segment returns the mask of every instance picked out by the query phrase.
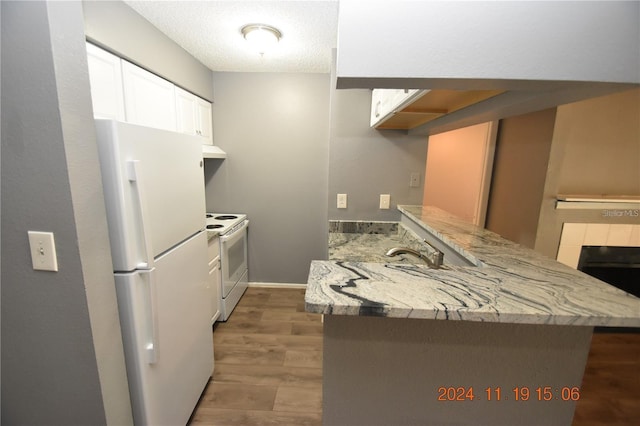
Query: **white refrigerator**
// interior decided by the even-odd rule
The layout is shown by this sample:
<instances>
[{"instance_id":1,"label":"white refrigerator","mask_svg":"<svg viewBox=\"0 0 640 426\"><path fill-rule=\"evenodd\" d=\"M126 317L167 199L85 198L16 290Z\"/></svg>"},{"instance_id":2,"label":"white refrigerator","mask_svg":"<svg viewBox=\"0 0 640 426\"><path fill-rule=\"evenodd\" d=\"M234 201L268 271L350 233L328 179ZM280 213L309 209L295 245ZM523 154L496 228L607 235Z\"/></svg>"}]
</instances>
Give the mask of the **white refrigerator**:
<instances>
[{"instance_id":1,"label":"white refrigerator","mask_svg":"<svg viewBox=\"0 0 640 426\"><path fill-rule=\"evenodd\" d=\"M96 120L99 153L108 223L120 320L134 421L136 425L185 425L213 371L213 348L209 300L207 293L208 269L203 167L200 141L197 137L110 120Z\"/></svg>"}]
</instances>

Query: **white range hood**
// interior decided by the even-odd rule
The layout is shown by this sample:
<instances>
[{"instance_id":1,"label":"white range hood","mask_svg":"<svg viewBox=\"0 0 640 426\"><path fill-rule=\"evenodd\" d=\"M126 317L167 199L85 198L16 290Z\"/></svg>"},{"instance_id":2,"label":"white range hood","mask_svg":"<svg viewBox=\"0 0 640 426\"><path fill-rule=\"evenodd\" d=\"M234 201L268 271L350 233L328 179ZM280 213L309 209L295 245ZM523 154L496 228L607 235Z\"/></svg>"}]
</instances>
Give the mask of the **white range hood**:
<instances>
[{"instance_id":1,"label":"white range hood","mask_svg":"<svg viewBox=\"0 0 640 426\"><path fill-rule=\"evenodd\" d=\"M202 146L203 158L224 159L228 156L227 155L223 150L216 146L212 145L204 145Z\"/></svg>"}]
</instances>

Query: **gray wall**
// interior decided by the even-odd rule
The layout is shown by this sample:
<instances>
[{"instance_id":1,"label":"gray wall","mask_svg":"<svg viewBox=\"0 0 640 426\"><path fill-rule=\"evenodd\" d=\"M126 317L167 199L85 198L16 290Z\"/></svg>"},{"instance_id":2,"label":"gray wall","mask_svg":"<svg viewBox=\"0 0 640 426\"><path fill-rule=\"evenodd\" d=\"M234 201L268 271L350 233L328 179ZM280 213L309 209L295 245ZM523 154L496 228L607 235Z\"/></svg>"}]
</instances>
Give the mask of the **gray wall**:
<instances>
[{"instance_id":1,"label":"gray wall","mask_svg":"<svg viewBox=\"0 0 640 426\"><path fill-rule=\"evenodd\" d=\"M2 2L2 153L2 297L1 301L2 339L2 422L6 424L131 424L131 416L113 279L105 213L95 141L86 58L81 4L76 2ZM28 230L52 231L55 235L59 272L32 271L27 234Z\"/></svg>"},{"instance_id":2,"label":"gray wall","mask_svg":"<svg viewBox=\"0 0 640 426\"><path fill-rule=\"evenodd\" d=\"M225 161L208 159L205 163L207 211L247 213L250 221L249 234L249 279L253 282L306 283L311 259L326 259L328 223L326 206L328 157L329 114L329 74L239 73L216 72L214 76L215 101L213 105L214 125L214 143L222 148L229 156Z\"/></svg>"},{"instance_id":3,"label":"gray wall","mask_svg":"<svg viewBox=\"0 0 640 426\"><path fill-rule=\"evenodd\" d=\"M88 39L122 57L150 71L167 79L189 91L210 101L213 100L212 72L206 67L156 28L123 2L119 1L83 1L86 34Z\"/></svg>"},{"instance_id":4,"label":"gray wall","mask_svg":"<svg viewBox=\"0 0 640 426\"><path fill-rule=\"evenodd\" d=\"M331 93L331 131L329 151L329 168L328 211L329 219L340 220L372 220L381 221L390 220L397 221L401 217L395 206L399 204L418 205L422 204L427 148L427 138L423 136L408 136L406 132L389 130L381 131L370 128L369 124L371 100L371 91L366 89L333 89ZM379 194L391 194L391 210L379 210ZM336 198L338 193L347 193L347 209L336 209ZM409 187L410 176L411 172L419 172L421 176L419 187ZM332 88L336 87L334 74L332 76Z\"/></svg>"}]
</instances>

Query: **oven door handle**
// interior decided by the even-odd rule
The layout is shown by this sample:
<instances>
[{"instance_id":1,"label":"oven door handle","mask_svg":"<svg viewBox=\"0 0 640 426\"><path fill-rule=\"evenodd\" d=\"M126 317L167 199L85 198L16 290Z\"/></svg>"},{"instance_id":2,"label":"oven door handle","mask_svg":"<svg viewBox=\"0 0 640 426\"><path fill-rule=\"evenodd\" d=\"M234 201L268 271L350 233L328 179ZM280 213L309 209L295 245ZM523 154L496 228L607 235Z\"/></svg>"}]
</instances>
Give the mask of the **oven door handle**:
<instances>
[{"instance_id":1,"label":"oven door handle","mask_svg":"<svg viewBox=\"0 0 640 426\"><path fill-rule=\"evenodd\" d=\"M226 235L224 235L220 236L220 240L222 244L227 243L231 241L234 241L242 237L242 232L248 227L249 221L250 220L244 220L242 226L237 229L233 232Z\"/></svg>"}]
</instances>

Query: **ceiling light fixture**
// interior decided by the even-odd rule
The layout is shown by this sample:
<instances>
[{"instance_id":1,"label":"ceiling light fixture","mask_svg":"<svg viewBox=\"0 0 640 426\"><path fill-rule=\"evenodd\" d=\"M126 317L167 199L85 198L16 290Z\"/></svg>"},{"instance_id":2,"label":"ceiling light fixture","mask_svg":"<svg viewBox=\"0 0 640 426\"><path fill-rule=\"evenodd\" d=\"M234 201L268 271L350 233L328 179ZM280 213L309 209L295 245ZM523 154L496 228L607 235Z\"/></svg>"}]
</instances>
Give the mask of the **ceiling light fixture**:
<instances>
[{"instance_id":1,"label":"ceiling light fixture","mask_svg":"<svg viewBox=\"0 0 640 426\"><path fill-rule=\"evenodd\" d=\"M241 32L246 40L248 41L252 48L262 55L268 50L274 47L282 36L282 33L274 27L262 24L250 24L241 28Z\"/></svg>"}]
</instances>

